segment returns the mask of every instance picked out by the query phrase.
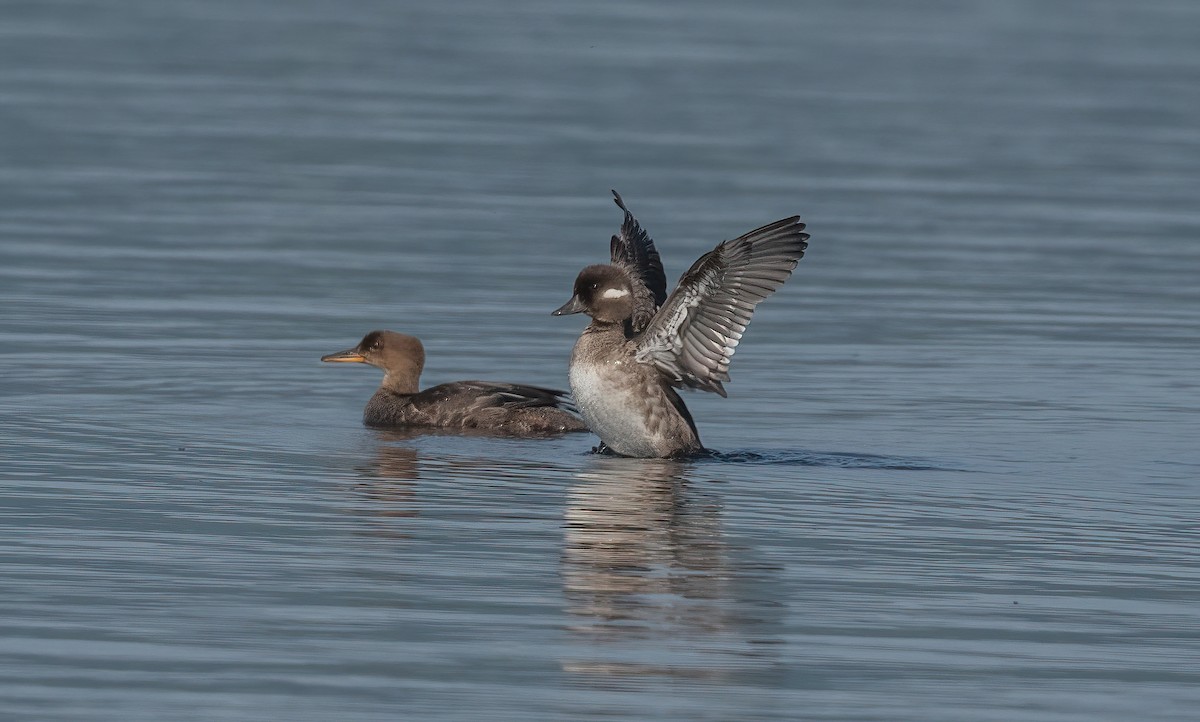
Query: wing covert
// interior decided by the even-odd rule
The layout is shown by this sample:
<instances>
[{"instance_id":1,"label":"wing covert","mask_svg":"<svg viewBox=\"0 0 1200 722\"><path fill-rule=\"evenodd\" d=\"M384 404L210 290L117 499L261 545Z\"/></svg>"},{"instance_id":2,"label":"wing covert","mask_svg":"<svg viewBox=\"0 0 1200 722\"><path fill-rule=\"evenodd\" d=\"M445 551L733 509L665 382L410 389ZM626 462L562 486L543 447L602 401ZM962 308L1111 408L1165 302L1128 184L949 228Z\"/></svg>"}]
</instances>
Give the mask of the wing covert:
<instances>
[{"instance_id":1,"label":"wing covert","mask_svg":"<svg viewBox=\"0 0 1200 722\"><path fill-rule=\"evenodd\" d=\"M636 359L640 362L652 363L670 378L672 385L704 390L726 395L722 382L729 380L728 370L731 359L757 305L787 280L805 251L809 237L798 215L762 227L731 241L725 241L696 261L681 278L678 286L650 321L638 342Z\"/></svg>"}]
</instances>

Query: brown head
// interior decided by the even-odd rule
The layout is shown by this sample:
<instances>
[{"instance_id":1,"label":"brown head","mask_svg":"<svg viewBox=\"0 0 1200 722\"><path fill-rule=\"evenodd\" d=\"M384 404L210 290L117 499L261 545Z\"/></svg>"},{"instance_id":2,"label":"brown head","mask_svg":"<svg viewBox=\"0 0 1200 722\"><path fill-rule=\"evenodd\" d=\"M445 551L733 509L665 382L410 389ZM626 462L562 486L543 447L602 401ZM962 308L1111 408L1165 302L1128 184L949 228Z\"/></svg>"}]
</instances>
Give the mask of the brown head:
<instances>
[{"instance_id":1,"label":"brown head","mask_svg":"<svg viewBox=\"0 0 1200 722\"><path fill-rule=\"evenodd\" d=\"M633 315L633 299L632 286L628 275L620 268L610 265L592 265L583 269L576 279L572 298L560 308L554 311L552 315L563 315L585 312L597 321L604 323L621 323Z\"/></svg>"},{"instance_id":2,"label":"brown head","mask_svg":"<svg viewBox=\"0 0 1200 722\"><path fill-rule=\"evenodd\" d=\"M356 347L321 357L322 362L365 363L379 368L386 373L382 386L397 393L417 393L419 389L419 379L424 365L425 355L422 343L416 337L387 330L377 330L368 333Z\"/></svg>"}]
</instances>

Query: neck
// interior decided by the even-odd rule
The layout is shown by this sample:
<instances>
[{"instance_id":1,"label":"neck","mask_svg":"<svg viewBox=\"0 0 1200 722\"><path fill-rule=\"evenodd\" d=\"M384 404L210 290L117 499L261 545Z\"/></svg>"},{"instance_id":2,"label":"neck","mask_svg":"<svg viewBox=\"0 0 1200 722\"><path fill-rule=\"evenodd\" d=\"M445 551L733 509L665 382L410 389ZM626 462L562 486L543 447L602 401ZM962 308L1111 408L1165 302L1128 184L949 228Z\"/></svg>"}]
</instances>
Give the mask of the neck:
<instances>
[{"instance_id":1,"label":"neck","mask_svg":"<svg viewBox=\"0 0 1200 722\"><path fill-rule=\"evenodd\" d=\"M625 325L625 321L612 321L593 318L584 332L608 332L619 331L623 332Z\"/></svg>"},{"instance_id":2,"label":"neck","mask_svg":"<svg viewBox=\"0 0 1200 722\"><path fill-rule=\"evenodd\" d=\"M419 373L413 373L409 368L401 371L394 371L386 374L382 383L381 387L398 394L416 394L419 390Z\"/></svg>"}]
</instances>

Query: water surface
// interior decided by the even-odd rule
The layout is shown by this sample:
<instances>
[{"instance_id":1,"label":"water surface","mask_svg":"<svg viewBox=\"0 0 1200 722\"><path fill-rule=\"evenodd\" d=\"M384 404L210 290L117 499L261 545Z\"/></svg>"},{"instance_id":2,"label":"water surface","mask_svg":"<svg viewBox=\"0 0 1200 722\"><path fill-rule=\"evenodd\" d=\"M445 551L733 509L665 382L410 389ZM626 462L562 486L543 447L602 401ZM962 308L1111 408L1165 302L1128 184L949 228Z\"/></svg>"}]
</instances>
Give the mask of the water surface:
<instances>
[{"instance_id":1,"label":"water surface","mask_svg":"<svg viewBox=\"0 0 1200 722\"><path fill-rule=\"evenodd\" d=\"M291 719L296 720L1192 720L1200 703L1200 394L1198 388L1200 179L1200 14L1192 2L722 4L439 3L132 0L116 4L49 1L8 6L0 31L0 579L0 717L25 720ZM370 431L358 421L379 374L316 361L378 327L414 333L427 343L427 383L479 377L562 386L580 318L551 318L581 266L602 260L620 219L607 191L617 187L659 245L672 280L715 242L798 211L809 223L813 242L793 281L761 307L733 363L730 397L686 396L713 457L680 463L595 457L588 435L540 441Z\"/></svg>"}]
</instances>

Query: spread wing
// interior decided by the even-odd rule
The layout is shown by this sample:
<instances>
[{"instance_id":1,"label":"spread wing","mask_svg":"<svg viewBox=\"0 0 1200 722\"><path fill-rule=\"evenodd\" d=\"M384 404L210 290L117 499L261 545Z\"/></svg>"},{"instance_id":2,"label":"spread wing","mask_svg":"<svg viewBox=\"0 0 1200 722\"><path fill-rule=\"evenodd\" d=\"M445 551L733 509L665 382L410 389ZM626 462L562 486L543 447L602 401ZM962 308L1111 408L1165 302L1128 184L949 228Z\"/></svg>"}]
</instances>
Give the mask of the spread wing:
<instances>
[{"instance_id":1,"label":"spread wing","mask_svg":"<svg viewBox=\"0 0 1200 722\"><path fill-rule=\"evenodd\" d=\"M668 377L673 385L711 391L726 396L722 383L729 380L728 370L731 358L750 320L755 307L787 280L807 247L808 233L797 215L752 231L732 241L725 241L699 259L681 278L677 288L650 322L637 342L636 357L639 362L652 363Z\"/></svg>"},{"instance_id":2,"label":"spread wing","mask_svg":"<svg viewBox=\"0 0 1200 722\"><path fill-rule=\"evenodd\" d=\"M612 264L623 268L628 274L633 284L634 311L632 321L633 331L639 332L646 327L655 312L666 299L666 279L660 256L655 248L652 240L625 205L620 195L613 190L614 202L624 213L624 219L618 235L612 236L610 247Z\"/></svg>"}]
</instances>

